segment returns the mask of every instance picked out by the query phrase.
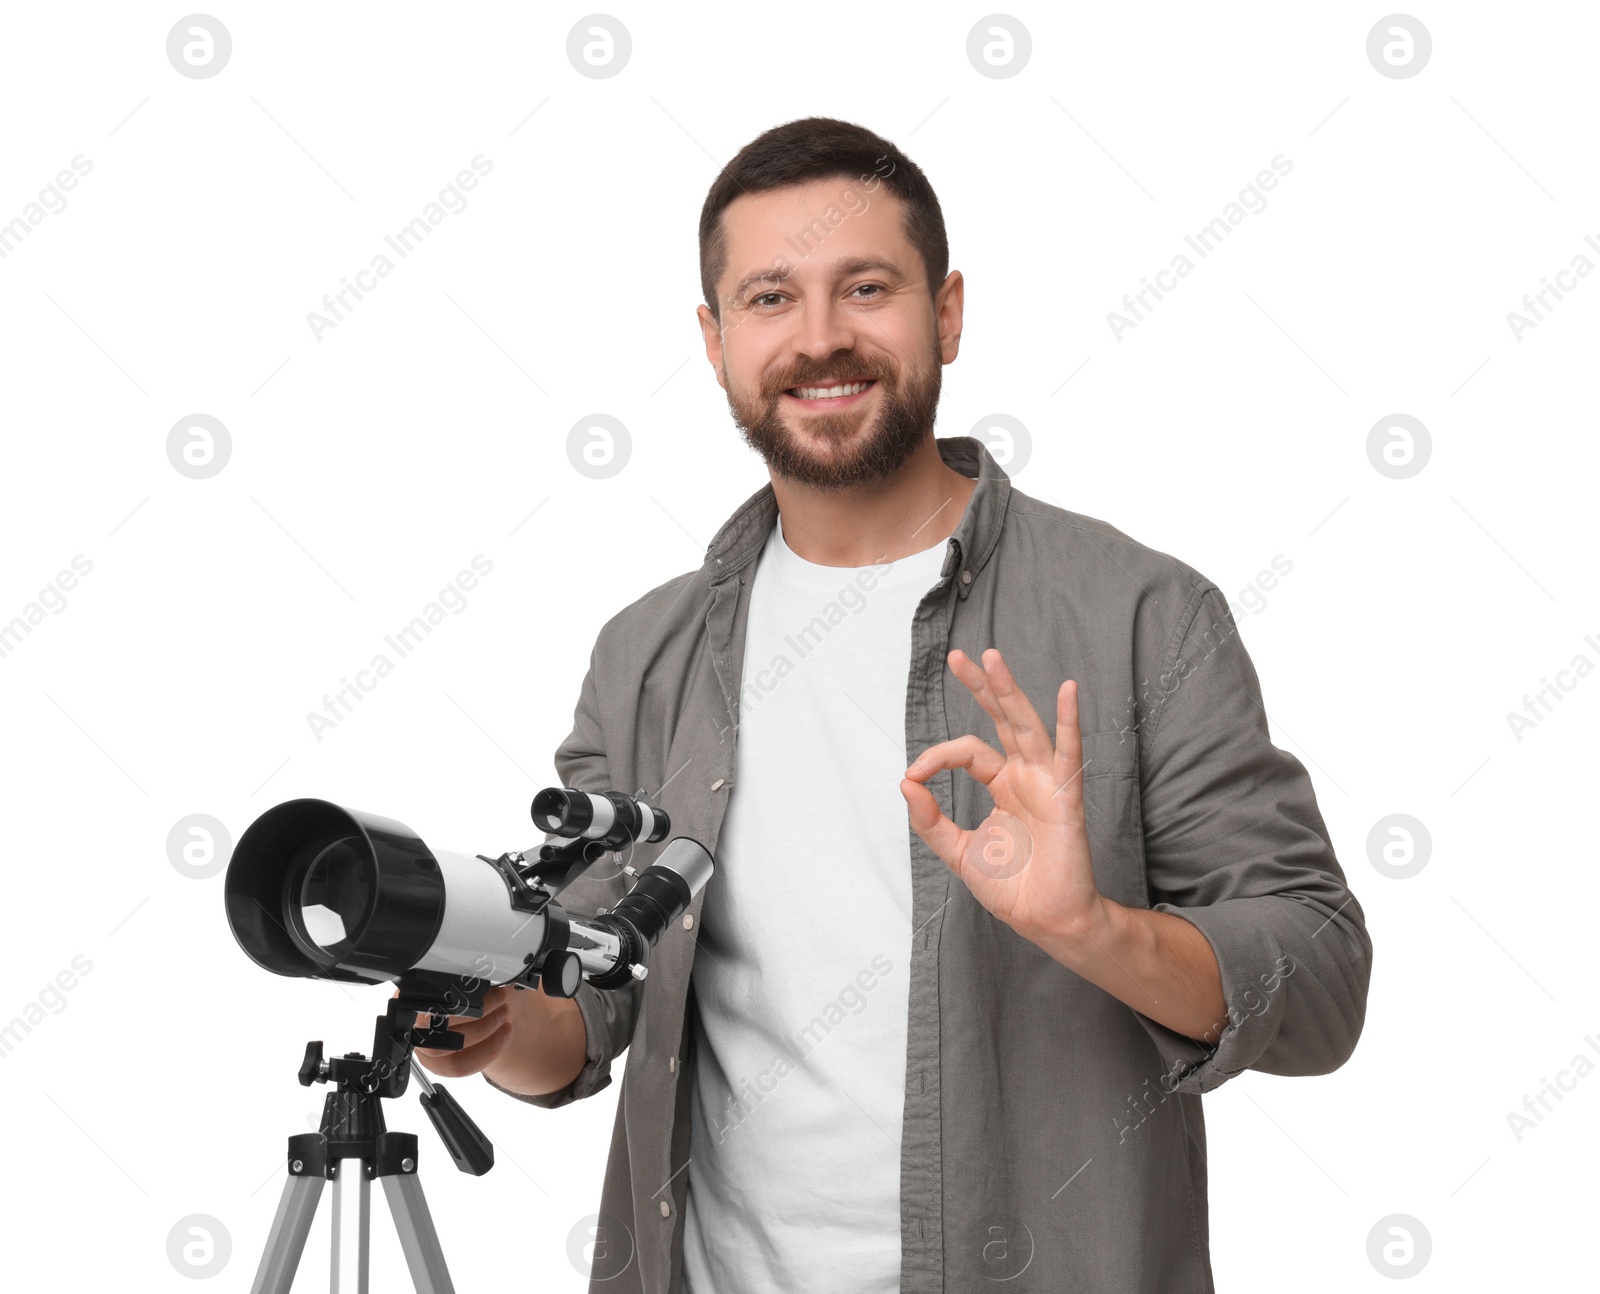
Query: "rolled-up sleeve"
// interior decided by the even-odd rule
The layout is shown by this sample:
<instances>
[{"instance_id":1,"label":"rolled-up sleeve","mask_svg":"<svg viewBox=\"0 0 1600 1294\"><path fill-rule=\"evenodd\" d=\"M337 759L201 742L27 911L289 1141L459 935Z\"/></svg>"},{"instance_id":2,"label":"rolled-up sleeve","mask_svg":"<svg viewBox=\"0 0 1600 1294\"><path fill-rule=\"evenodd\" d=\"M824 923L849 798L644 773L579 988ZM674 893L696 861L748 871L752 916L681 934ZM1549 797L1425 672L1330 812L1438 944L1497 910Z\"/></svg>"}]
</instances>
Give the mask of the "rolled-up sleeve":
<instances>
[{"instance_id":1,"label":"rolled-up sleeve","mask_svg":"<svg viewBox=\"0 0 1600 1294\"><path fill-rule=\"evenodd\" d=\"M631 1044L645 986L638 980L614 990L599 990L583 979L574 997L587 1033L585 1065L568 1085L551 1093L534 1096L511 1091L483 1075L490 1086L530 1104L554 1109L593 1095L611 1084L611 1063ZM598 639L575 707L573 729L557 748L553 761L562 785L590 792L629 788L613 788L599 717L597 664L600 647ZM601 907L613 908L625 893L627 878L617 869L610 869L618 874L598 878L585 872L559 892L559 904L570 914L592 918ZM558 838L547 834L546 841Z\"/></svg>"},{"instance_id":2,"label":"rolled-up sleeve","mask_svg":"<svg viewBox=\"0 0 1600 1294\"><path fill-rule=\"evenodd\" d=\"M1258 679L1225 599L1212 583L1197 589L1158 680L1161 698L1142 731L1141 784L1146 866L1152 909L1185 918L1205 935L1218 960L1229 1016L1224 1028L1202 1041L1190 1039L1135 1011L1161 1055L1169 1091L1204 1093L1248 1068L1285 1076L1329 1073L1349 1059L1363 1026L1373 951L1361 908L1345 881L1304 765L1271 742Z\"/></svg>"},{"instance_id":3,"label":"rolled-up sleeve","mask_svg":"<svg viewBox=\"0 0 1600 1294\"><path fill-rule=\"evenodd\" d=\"M574 996L586 1030L586 1059L583 1067L568 1085L551 1093L536 1095L513 1092L484 1075L490 1086L527 1103L548 1108L557 1108L591 1096L610 1085L612 1061L630 1044L643 985L637 983L615 990L598 990L584 980Z\"/></svg>"}]
</instances>

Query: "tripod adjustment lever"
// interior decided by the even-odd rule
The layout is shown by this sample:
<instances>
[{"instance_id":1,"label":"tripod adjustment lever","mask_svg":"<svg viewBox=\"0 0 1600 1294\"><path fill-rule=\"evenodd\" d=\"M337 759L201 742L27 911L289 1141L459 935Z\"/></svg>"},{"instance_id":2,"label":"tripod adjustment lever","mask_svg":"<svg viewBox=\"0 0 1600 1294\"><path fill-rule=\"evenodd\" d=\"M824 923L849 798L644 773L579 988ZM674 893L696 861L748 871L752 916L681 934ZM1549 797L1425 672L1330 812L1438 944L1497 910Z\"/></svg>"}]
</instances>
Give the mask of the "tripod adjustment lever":
<instances>
[{"instance_id":1,"label":"tripod adjustment lever","mask_svg":"<svg viewBox=\"0 0 1600 1294\"><path fill-rule=\"evenodd\" d=\"M413 1057L411 1067L422 1088L419 1099L460 1171L474 1175L484 1175L494 1166L494 1146L449 1092L429 1079Z\"/></svg>"},{"instance_id":2,"label":"tripod adjustment lever","mask_svg":"<svg viewBox=\"0 0 1600 1294\"><path fill-rule=\"evenodd\" d=\"M326 1067L323 1060L323 1045L321 1041L312 1041L307 1044L305 1055L298 1072L298 1080L302 1086L309 1087L313 1081L326 1081Z\"/></svg>"}]
</instances>

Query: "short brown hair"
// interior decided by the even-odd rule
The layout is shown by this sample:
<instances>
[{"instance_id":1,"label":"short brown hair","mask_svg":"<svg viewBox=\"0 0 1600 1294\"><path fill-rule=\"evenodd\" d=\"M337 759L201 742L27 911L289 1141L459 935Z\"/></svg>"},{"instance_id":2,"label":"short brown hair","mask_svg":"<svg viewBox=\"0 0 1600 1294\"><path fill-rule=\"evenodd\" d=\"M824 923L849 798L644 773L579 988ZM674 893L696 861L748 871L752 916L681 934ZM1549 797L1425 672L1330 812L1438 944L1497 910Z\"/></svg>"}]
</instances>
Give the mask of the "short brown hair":
<instances>
[{"instance_id":1,"label":"short brown hair","mask_svg":"<svg viewBox=\"0 0 1600 1294\"><path fill-rule=\"evenodd\" d=\"M727 267L727 238L721 214L737 197L839 176L864 179L875 175L903 204L905 233L924 261L930 295L935 295L948 273L948 245L941 207L934 191L922 170L887 140L861 126L833 118L808 117L771 128L744 146L724 167L709 190L699 221L700 266L703 297L714 318L721 323L717 284Z\"/></svg>"}]
</instances>

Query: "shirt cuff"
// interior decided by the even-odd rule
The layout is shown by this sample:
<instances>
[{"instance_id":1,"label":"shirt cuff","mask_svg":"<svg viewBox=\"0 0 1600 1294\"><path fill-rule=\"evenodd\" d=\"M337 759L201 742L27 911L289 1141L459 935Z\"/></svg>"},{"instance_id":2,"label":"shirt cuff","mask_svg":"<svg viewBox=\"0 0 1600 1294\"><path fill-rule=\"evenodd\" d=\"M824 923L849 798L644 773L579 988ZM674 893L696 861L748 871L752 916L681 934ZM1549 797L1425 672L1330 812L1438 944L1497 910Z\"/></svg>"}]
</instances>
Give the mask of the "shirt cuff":
<instances>
[{"instance_id":1,"label":"shirt cuff","mask_svg":"<svg viewBox=\"0 0 1600 1294\"><path fill-rule=\"evenodd\" d=\"M485 1072L484 1077L489 1085L523 1102L546 1108L558 1108L593 1095L613 1082L610 1072L612 1056L608 1054L609 1032L602 1013L604 1008L600 999L601 990L596 989L586 980L582 980L573 1000L577 1003L586 1033L586 1057L584 1066L568 1085L550 1093L533 1095L515 1092L497 1083ZM542 988L523 991L540 992Z\"/></svg>"},{"instance_id":2,"label":"shirt cuff","mask_svg":"<svg viewBox=\"0 0 1600 1294\"><path fill-rule=\"evenodd\" d=\"M1135 1010L1135 1015L1155 1043L1163 1064L1162 1087L1169 1093L1204 1094L1252 1066L1266 1051L1279 1033L1287 1005L1284 983L1294 972L1295 960L1284 951L1259 910L1260 898L1248 898L1195 907L1158 903L1150 910L1168 913L1191 922L1206 938L1219 964L1228 1017L1222 1028L1197 1041L1173 1030Z\"/></svg>"}]
</instances>

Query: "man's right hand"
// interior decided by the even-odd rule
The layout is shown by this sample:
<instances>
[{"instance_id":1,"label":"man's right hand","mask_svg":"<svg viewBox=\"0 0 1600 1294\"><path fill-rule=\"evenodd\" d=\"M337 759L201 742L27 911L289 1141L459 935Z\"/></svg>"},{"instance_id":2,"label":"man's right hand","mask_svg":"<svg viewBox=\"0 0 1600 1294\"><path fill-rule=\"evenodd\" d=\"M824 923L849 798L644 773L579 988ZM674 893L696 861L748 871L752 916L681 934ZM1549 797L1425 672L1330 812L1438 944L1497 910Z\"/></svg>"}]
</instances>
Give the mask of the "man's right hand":
<instances>
[{"instance_id":1,"label":"man's right hand","mask_svg":"<svg viewBox=\"0 0 1600 1294\"><path fill-rule=\"evenodd\" d=\"M497 1060L512 1040L514 1021L518 1013L512 997L522 991L507 985L490 988L485 994L483 1014L480 1018L455 1015L448 1017L448 1028L464 1035L465 1045L458 1051L417 1047L413 1052L425 1068L443 1077L458 1077L480 1072ZM425 1029L429 1026L429 1015L418 1013L416 1028Z\"/></svg>"},{"instance_id":2,"label":"man's right hand","mask_svg":"<svg viewBox=\"0 0 1600 1294\"><path fill-rule=\"evenodd\" d=\"M457 1051L416 1047L414 1054L425 1068L442 1077L457 1077L479 1073L512 1093L538 1095L554 1092L568 1085L585 1065L587 1036L579 1007L573 999L550 998L540 990L521 989L508 984L489 988L485 994L482 1017L448 1016L448 1028L462 1034L466 1043ZM416 1027L426 1029L430 1018L419 1013Z\"/></svg>"}]
</instances>

